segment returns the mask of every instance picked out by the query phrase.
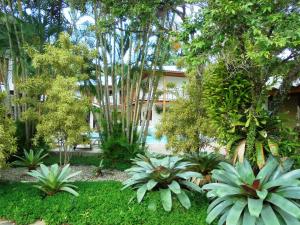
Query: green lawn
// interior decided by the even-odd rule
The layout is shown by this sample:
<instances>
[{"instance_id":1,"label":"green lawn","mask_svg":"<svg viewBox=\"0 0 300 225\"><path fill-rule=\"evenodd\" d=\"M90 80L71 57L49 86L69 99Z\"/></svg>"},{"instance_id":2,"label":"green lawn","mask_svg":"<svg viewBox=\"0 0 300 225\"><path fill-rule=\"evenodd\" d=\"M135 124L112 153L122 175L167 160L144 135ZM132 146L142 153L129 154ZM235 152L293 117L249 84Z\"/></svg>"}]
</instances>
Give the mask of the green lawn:
<instances>
[{"instance_id":1,"label":"green lawn","mask_svg":"<svg viewBox=\"0 0 300 225\"><path fill-rule=\"evenodd\" d=\"M75 182L79 189L80 197L75 197L66 193L59 193L55 196L47 197L43 196L39 190L33 188L31 184L17 183L0 183L0 218L2 217L17 222L17 224L29 224L39 219L45 220L47 224L55 225L58 224L83 225L87 224L94 225L106 225L128 224L139 225L143 224L156 225L191 225L195 224L200 225L205 224L206 211L208 203L206 198L200 194L191 195L192 202L192 206L189 210L185 210L175 199L173 202L173 208L171 213L164 212L160 203L155 211L148 210L149 196L147 196L142 204L137 204L135 199L130 202L133 196L135 196L135 192L131 190L120 191L122 183L113 181L105 181L103 182ZM151 199L155 199L156 202L160 202L158 193L151 193Z\"/></svg>"},{"instance_id":2,"label":"green lawn","mask_svg":"<svg viewBox=\"0 0 300 225\"><path fill-rule=\"evenodd\" d=\"M71 165L91 165L98 166L100 162L101 158L98 156L76 156L76 155L71 157L70 162ZM112 169L123 170L127 169L131 167L131 162L125 161L118 161L114 162L108 159L103 161L104 167L107 169ZM59 163L59 156L57 155L49 155L48 157L43 160L45 165L50 165L55 163Z\"/></svg>"}]
</instances>

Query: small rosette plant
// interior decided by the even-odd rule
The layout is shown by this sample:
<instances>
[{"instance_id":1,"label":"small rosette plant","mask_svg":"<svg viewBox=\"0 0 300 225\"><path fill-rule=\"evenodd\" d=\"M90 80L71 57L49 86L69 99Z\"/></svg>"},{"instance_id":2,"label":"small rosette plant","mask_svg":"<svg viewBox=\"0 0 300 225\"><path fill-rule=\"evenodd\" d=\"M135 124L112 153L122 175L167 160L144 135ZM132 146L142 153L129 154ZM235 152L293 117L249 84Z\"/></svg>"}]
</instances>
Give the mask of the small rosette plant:
<instances>
[{"instance_id":1,"label":"small rosette plant","mask_svg":"<svg viewBox=\"0 0 300 225\"><path fill-rule=\"evenodd\" d=\"M56 164L50 166L50 168L42 164L41 164L39 169L28 172L27 174L33 177L38 179L38 184L33 186L39 189L48 195L53 195L57 193L57 192L64 191L69 193L75 196L79 196L78 192L77 192L73 189L77 189L76 185L70 184L70 179L75 176L82 172L80 171L73 173L71 173L71 168L70 170L69 164L61 168Z\"/></svg>"},{"instance_id":2,"label":"small rosette plant","mask_svg":"<svg viewBox=\"0 0 300 225\"><path fill-rule=\"evenodd\" d=\"M137 200L139 204L142 201L145 195L149 191L159 191L163 208L167 211L171 211L172 207L172 194L176 195L179 201L184 208L188 209L192 206L189 198L186 192L190 190L200 192L202 191L200 187L193 183L189 181L190 178L195 177L202 178L201 174L196 172L188 171L187 172L187 168L192 165L190 162L185 162L182 158L175 156L167 156L162 158L146 157L148 156L138 155L133 161L134 166L129 169L125 171L131 175L131 178L124 182L125 187L124 185L123 189L130 187L137 189Z\"/></svg>"},{"instance_id":3,"label":"small rosette plant","mask_svg":"<svg viewBox=\"0 0 300 225\"><path fill-rule=\"evenodd\" d=\"M213 171L212 178L217 182L204 185L203 189L208 191L207 196L213 199L208 209L207 223L211 224L214 220L219 219L219 225L285 225L300 225L300 209L297 200L300 199L300 169L290 171L293 164L292 160L286 160L279 162L276 158L271 157L260 171L255 175L248 161L244 160L244 163L237 163L235 167L227 163L220 163L220 168Z\"/></svg>"},{"instance_id":4,"label":"small rosette plant","mask_svg":"<svg viewBox=\"0 0 300 225\"><path fill-rule=\"evenodd\" d=\"M48 152L44 154L44 150L42 149L35 151L31 149L28 151L27 152L24 148L24 156L22 157L15 155L14 156L20 160L18 160L14 161L13 164L19 166L23 166L28 168L28 170L32 170L37 168L40 164L42 164L43 159L48 156Z\"/></svg>"}]
</instances>

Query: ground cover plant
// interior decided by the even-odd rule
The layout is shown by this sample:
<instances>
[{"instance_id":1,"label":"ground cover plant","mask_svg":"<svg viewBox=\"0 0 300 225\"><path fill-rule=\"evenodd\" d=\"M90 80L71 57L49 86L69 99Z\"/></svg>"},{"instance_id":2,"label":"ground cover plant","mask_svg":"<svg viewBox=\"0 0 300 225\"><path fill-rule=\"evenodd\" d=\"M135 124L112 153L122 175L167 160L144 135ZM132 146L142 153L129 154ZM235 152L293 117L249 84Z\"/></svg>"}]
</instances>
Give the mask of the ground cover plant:
<instances>
[{"instance_id":1,"label":"ground cover plant","mask_svg":"<svg viewBox=\"0 0 300 225\"><path fill-rule=\"evenodd\" d=\"M208 205L205 196L201 195L190 195L192 207L188 210L180 206L178 202L174 202L172 212L165 212L160 205L155 211L148 210L148 203L150 198L158 202L159 200L159 193L150 193L142 204L138 204L134 201L130 202L128 200L136 193L129 189L120 192L122 185L120 182L110 181L102 182L76 182L75 185L78 186L80 195L75 197L67 193L62 192L55 195L44 198L37 189L33 189L31 184L15 183L0 183L0 200L1 204L0 211L0 216L17 222L18 225L27 225L32 223L39 219L45 220L47 224L55 225L66 224L76 225L99 224L103 225L120 224L140 224L151 225L155 224L166 225L172 224L181 225L189 224L190 225L205 225L206 209Z\"/></svg>"},{"instance_id":2,"label":"ground cover plant","mask_svg":"<svg viewBox=\"0 0 300 225\"><path fill-rule=\"evenodd\" d=\"M208 209L208 215L206 221L210 224L219 217L219 224L234 225L240 224L243 225L253 225L257 224L268 225L295 225L300 224L300 208L297 202L300 198L300 189L299 185L300 181L300 170L291 170L294 161L288 159L281 162L271 156L263 167L256 176L247 160L242 163L238 163L235 167L227 163L220 163L220 168L213 171L212 178L217 182L208 184L202 187L204 190L208 190L207 196L213 199Z\"/></svg>"},{"instance_id":3,"label":"ground cover plant","mask_svg":"<svg viewBox=\"0 0 300 225\"><path fill-rule=\"evenodd\" d=\"M180 157L176 156L168 156L160 158L157 158L149 156L138 155L133 161L133 166L129 169L125 170L132 176L128 180L124 182L124 189L130 187L137 189L137 200L139 204L142 201L146 193L150 191L159 191L163 208L167 211L171 211L172 207L172 195L174 194L184 208L188 209L191 207L191 203L187 193L189 190L199 192L201 192L201 189L193 183L188 180L193 177L202 178L202 174L195 172L187 171L187 168L193 164L185 161ZM156 207L153 203L148 207Z\"/></svg>"},{"instance_id":4,"label":"ground cover plant","mask_svg":"<svg viewBox=\"0 0 300 225\"><path fill-rule=\"evenodd\" d=\"M90 166L99 166L99 164L103 158L101 155L97 156L83 156L75 155L70 157L70 165L79 166L77 165ZM115 169L123 171L131 167L131 162L129 161L120 159L118 162L113 162L113 161L109 159L105 159L104 161L103 159L103 168L106 169ZM57 163L59 163L59 156L54 154L52 154L45 158L44 163L46 165L51 165Z\"/></svg>"}]
</instances>

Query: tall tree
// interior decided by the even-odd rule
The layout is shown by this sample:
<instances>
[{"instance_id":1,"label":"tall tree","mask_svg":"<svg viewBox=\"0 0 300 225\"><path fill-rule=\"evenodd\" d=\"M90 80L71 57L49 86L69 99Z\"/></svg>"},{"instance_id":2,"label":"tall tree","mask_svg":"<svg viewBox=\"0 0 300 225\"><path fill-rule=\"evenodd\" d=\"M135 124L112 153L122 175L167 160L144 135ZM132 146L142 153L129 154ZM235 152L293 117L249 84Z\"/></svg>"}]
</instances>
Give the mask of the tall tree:
<instances>
[{"instance_id":1,"label":"tall tree","mask_svg":"<svg viewBox=\"0 0 300 225\"><path fill-rule=\"evenodd\" d=\"M199 4L199 9L185 26L185 31L181 35L182 40L187 43L185 51L187 62L195 68L202 64L209 65L205 71L204 79L206 79L207 94L205 98L207 102L208 115L210 119L217 127L219 131L218 137L225 142L232 140L239 141L235 153L235 158L242 155L245 150L249 158L257 162L259 167L264 166L264 155L268 149L275 154L279 154L273 144L274 140L267 142L269 138L273 139L278 129L271 129L268 133L265 128L271 128L274 124L276 117L271 120L265 120L271 118L264 106L267 100L270 82L282 81L276 99L276 106L270 111L275 115L281 103L285 99L293 81L299 78L300 43L299 28L300 22L299 5L297 1L269 1L259 0L237 1L206 1L192 1ZM259 138L259 142L253 143Z\"/></svg>"},{"instance_id":2,"label":"tall tree","mask_svg":"<svg viewBox=\"0 0 300 225\"><path fill-rule=\"evenodd\" d=\"M100 111L95 112L97 118L108 137L114 134L114 126L122 125L122 132L127 138L128 142L132 144L140 123L141 125L139 141L145 142L152 107L162 66L168 58L169 50L169 43L170 31L174 29L176 23L175 18L177 14L177 7L184 5L184 1L128 1L122 2L107 0L105 1L88 1L86 4L93 9L93 17L96 23L91 27L95 33L97 57L96 65L95 78L96 83L95 88L96 96L100 106ZM146 101L146 112L145 117L141 117L141 109ZM141 88L147 86L148 94L143 93ZM74 1L74 7L88 9L80 4L78 6ZM149 75L144 79L145 72Z\"/></svg>"}]
</instances>

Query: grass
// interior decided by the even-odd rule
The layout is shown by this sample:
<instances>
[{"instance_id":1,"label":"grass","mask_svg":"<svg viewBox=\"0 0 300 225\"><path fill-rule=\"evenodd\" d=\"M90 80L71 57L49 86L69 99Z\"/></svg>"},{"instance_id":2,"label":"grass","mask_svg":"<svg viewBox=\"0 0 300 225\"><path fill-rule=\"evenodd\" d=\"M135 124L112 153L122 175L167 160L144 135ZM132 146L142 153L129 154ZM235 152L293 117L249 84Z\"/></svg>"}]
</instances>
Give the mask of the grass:
<instances>
[{"instance_id":1,"label":"grass","mask_svg":"<svg viewBox=\"0 0 300 225\"><path fill-rule=\"evenodd\" d=\"M99 166L99 164L101 160L100 156L94 155L96 156L77 156L75 155L71 157L70 162L71 165L90 165ZM122 170L122 171L131 167L131 162L125 161L119 161L115 162L111 160L107 159L103 161L104 168L109 169L113 169ZM59 157L58 155L54 155L52 154L43 160L45 165L50 165L55 163L59 163Z\"/></svg>"},{"instance_id":2,"label":"grass","mask_svg":"<svg viewBox=\"0 0 300 225\"><path fill-rule=\"evenodd\" d=\"M97 224L106 225L130 224L157 225L183 225L187 224L192 225L205 225L206 211L208 205L207 200L203 195L199 194L191 196L192 202L192 207L188 210L185 209L174 199L172 211L169 213L164 211L159 201L159 193L150 193L141 204L137 204L135 198L135 192L131 190L120 191L122 183L114 181L104 181L102 182L78 182L74 183L79 187L80 196L77 198L69 194L61 192L54 196L48 197L43 196L40 191L34 188L31 184L21 183L0 183L0 200L1 204L0 211L0 218L2 217L14 221L18 224L29 224L34 222L39 219L43 219L47 224L56 225L60 224L79 225ZM157 203L157 209L154 211L148 209L149 198Z\"/></svg>"}]
</instances>

